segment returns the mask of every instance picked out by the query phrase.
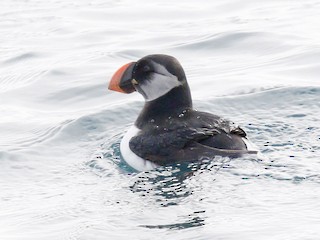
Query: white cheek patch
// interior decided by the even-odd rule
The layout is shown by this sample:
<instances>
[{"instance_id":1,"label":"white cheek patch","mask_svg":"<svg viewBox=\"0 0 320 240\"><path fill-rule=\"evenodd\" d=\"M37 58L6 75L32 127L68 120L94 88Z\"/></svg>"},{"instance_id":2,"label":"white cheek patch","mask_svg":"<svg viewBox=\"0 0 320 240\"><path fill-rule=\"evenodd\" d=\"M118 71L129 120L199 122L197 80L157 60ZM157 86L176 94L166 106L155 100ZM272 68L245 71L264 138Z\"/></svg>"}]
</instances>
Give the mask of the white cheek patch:
<instances>
[{"instance_id":1,"label":"white cheek patch","mask_svg":"<svg viewBox=\"0 0 320 240\"><path fill-rule=\"evenodd\" d=\"M156 99L164 95L172 89L181 85L183 85L179 82L177 77L169 72L168 72L166 68L159 64L155 63L157 72L153 74L153 76L154 77L140 85L141 90L144 92L146 102L147 101L151 101Z\"/></svg>"}]
</instances>

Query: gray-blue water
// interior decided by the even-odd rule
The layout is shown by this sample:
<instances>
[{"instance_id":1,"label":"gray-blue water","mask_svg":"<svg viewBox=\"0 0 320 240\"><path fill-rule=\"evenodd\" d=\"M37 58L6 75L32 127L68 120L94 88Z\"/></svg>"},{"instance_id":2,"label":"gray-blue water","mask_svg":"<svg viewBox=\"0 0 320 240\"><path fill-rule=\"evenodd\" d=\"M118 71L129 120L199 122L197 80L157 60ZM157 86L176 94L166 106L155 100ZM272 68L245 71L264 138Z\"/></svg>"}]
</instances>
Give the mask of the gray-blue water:
<instances>
[{"instance_id":1,"label":"gray-blue water","mask_svg":"<svg viewBox=\"0 0 320 240\"><path fill-rule=\"evenodd\" d=\"M319 239L320 215L320 43L319 21L320 2L316 0L268 1L233 0L221 1L187 0L183 1L75 0L13 0L0 2L0 239L50 239L248 239ZM118 142L135 119L143 105L142 97L137 94L128 95L107 91L107 84L113 73L122 65L153 53L163 53L175 56L185 68L196 108L223 116L241 125L261 151L265 159L243 158L236 159L218 158L199 166L171 166L148 172L135 173L120 160Z\"/></svg>"}]
</instances>

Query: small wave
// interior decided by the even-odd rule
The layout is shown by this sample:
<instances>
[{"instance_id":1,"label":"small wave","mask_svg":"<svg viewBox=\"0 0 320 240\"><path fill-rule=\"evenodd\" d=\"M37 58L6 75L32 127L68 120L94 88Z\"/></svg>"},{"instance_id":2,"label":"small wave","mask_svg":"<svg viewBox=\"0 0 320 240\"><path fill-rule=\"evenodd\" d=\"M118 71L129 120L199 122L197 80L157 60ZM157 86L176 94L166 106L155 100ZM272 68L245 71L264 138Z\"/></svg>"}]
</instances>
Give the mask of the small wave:
<instances>
[{"instance_id":1,"label":"small wave","mask_svg":"<svg viewBox=\"0 0 320 240\"><path fill-rule=\"evenodd\" d=\"M3 64L12 64L17 63L22 61L31 60L37 58L41 56L39 53L33 52L26 52L28 53L24 53L17 56L12 57L4 61L3 60Z\"/></svg>"},{"instance_id":2,"label":"small wave","mask_svg":"<svg viewBox=\"0 0 320 240\"><path fill-rule=\"evenodd\" d=\"M19 131L19 136L9 131L5 132L3 132L3 138L5 135L6 143L2 143L2 147L13 150L20 150L25 149L38 144L48 141L53 138L60 132L63 127L69 123L70 123L70 120L66 120L58 124L48 127L41 126L40 124L33 124L38 126L36 127L24 126L26 129Z\"/></svg>"},{"instance_id":3,"label":"small wave","mask_svg":"<svg viewBox=\"0 0 320 240\"><path fill-rule=\"evenodd\" d=\"M42 71L34 70L29 69L27 73L20 72L19 70L15 69L11 69L11 71L5 72L5 73L1 75L0 80L1 85L0 86L0 92L7 92L7 91L19 88L24 87L31 84L36 82L48 72L46 70Z\"/></svg>"},{"instance_id":4,"label":"small wave","mask_svg":"<svg viewBox=\"0 0 320 240\"><path fill-rule=\"evenodd\" d=\"M113 57L123 59L130 60L134 59L135 60L140 58L148 54L144 51L135 49L136 50L127 49L129 50L122 50L117 52L113 52L112 55Z\"/></svg>"},{"instance_id":5,"label":"small wave","mask_svg":"<svg viewBox=\"0 0 320 240\"><path fill-rule=\"evenodd\" d=\"M179 49L188 51L191 50L199 52L204 51L218 51L222 50L225 54L227 49L234 51L238 51L242 52L244 51L249 52L251 51L265 53L263 54L275 52L291 50L291 46L286 46L282 43L285 41L280 40L281 37L270 33L262 32L228 32L226 33L220 33L206 36L192 41L174 46L173 45L173 49Z\"/></svg>"},{"instance_id":6,"label":"small wave","mask_svg":"<svg viewBox=\"0 0 320 240\"><path fill-rule=\"evenodd\" d=\"M281 107L287 106L291 107L286 110L294 109L293 105L294 106L299 107L304 106L308 106L312 108L316 108L320 107L320 87L275 87L271 88L266 88L252 89L245 92L236 92L232 95L207 99L206 102L201 101L201 105L213 104L222 105L222 106L231 104L229 105L240 110L244 112L253 111L251 112L258 111L269 109L275 110ZM264 112L267 114L270 112Z\"/></svg>"},{"instance_id":7,"label":"small wave","mask_svg":"<svg viewBox=\"0 0 320 240\"><path fill-rule=\"evenodd\" d=\"M105 94L105 88L106 88L105 84L98 84L94 85L86 86L71 87L67 89L61 91L46 95L45 98L46 101L61 101L65 102L69 100L69 101L73 101L78 102L80 98L81 99L87 99L85 100L91 99L95 99L96 96L104 96ZM59 71L58 73L56 72L55 74L59 74Z\"/></svg>"},{"instance_id":8,"label":"small wave","mask_svg":"<svg viewBox=\"0 0 320 240\"><path fill-rule=\"evenodd\" d=\"M12 56L2 62L3 67L0 72L1 73L0 82L1 83L0 92L5 92L10 90L19 88L24 87L38 81L42 77L47 73L47 69L39 69L39 62L42 56L36 52L25 52L12 57Z\"/></svg>"}]
</instances>

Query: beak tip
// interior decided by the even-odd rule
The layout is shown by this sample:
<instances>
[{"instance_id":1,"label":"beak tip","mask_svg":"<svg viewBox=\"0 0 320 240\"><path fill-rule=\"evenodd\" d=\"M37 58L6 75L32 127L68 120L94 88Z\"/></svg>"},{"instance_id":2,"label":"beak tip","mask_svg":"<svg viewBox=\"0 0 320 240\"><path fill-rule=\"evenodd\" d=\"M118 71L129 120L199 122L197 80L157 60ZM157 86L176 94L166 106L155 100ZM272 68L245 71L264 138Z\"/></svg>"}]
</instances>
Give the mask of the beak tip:
<instances>
[{"instance_id":1,"label":"beak tip","mask_svg":"<svg viewBox=\"0 0 320 240\"><path fill-rule=\"evenodd\" d=\"M126 64L116 71L114 75L112 77L109 83L108 88L109 90L116 91L122 93L130 93L134 91L134 90L132 91L128 89L120 87L120 84L124 77L124 75L128 69L129 68L131 67L132 68L134 63L132 62L127 64Z\"/></svg>"}]
</instances>

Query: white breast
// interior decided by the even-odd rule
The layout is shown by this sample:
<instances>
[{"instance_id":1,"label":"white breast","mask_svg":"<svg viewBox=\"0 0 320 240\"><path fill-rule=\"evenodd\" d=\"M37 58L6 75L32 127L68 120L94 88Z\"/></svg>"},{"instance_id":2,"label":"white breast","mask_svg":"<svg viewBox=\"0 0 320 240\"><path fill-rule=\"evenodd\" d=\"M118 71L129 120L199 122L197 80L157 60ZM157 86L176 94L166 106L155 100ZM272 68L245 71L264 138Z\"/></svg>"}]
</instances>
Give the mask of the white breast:
<instances>
[{"instance_id":1,"label":"white breast","mask_svg":"<svg viewBox=\"0 0 320 240\"><path fill-rule=\"evenodd\" d=\"M121 141L120 146L120 151L123 158L131 167L139 171L144 171L151 170L158 167L160 166L150 161L144 159L138 156L133 152L131 150L129 146L129 142L131 138L137 135L140 131L137 127L133 125L126 133Z\"/></svg>"}]
</instances>

